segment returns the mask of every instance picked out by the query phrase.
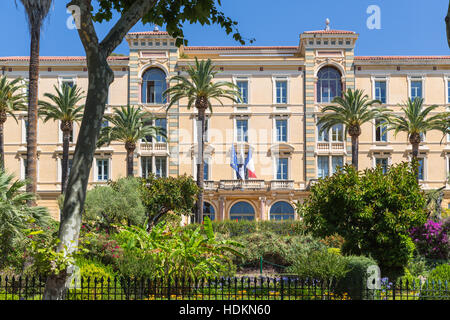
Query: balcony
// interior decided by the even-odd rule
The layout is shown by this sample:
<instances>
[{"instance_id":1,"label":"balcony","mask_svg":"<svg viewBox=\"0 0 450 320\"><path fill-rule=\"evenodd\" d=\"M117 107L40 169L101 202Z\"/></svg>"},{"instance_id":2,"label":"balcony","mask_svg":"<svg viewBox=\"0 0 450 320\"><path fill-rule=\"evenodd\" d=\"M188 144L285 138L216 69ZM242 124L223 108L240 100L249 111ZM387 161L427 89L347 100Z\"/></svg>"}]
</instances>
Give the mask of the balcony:
<instances>
[{"instance_id":1,"label":"balcony","mask_svg":"<svg viewBox=\"0 0 450 320\"><path fill-rule=\"evenodd\" d=\"M316 147L316 151L319 152L344 152L345 150L345 142L317 142Z\"/></svg>"},{"instance_id":2,"label":"balcony","mask_svg":"<svg viewBox=\"0 0 450 320\"><path fill-rule=\"evenodd\" d=\"M294 181L292 180L274 180L270 181L270 189L273 190L290 190L294 189Z\"/></svg>"},{"instance_id":3,"label":"balcony","mask_svg":"<svg viewBox=\"0 0 450 320\"><path fill-rule=\"evenodd\" d=\"M219 184L219 188L225 190L233 190L237 189L252 190L262 190L266 189L266 185L264 180L245 180L247 181L239 180L220 180Z\"/></svg>"},{"instance_id":4,"label":"balcony","mask_svg":"<svg viewBox=\"0 0 450 320\"><path fill-rule=\"evenodd\" d=\"M159 152L163 152L167 151L167 142L141 142L140 145L140 151L143 152L155 152L153 151Z\"/></svg>"}]
</instances>

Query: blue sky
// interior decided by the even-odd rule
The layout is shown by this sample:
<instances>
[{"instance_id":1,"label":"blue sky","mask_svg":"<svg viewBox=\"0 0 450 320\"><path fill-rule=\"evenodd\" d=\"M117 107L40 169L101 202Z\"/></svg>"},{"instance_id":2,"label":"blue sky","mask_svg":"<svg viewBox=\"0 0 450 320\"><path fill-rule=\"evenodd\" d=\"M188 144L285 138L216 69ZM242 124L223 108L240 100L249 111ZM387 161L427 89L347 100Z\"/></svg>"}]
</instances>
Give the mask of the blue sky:
<instances>
[{"instance_id":1,"label":"blue sky","mask_svg":"<svg viewBox=\"0 0 450 320\"><path fill-rule=\"evenodd\" d=\"M224 12L238 22L240 31L244 37L256 39L253 45L298 45L299 35L302 31L324 29L326 17L330 19L332 29L357 31L360 35L356 48L356 55L449 55L450 51L446 43L444 19L448 5L448 0L282 0L222 0ZM41 56L55 55L84 55L84 51L76 30L69 30L66 26L68 15L65 8L66 0L55 0L55 4L44 26L41 38ZM23 8L19 0L16 8L13 0L0 0L0 35L1 39L0 56L16 56L29 55L29 35ZM217 26L185 25L185 35L189 41L189 45L240 45ZM369 5L378 5L381 11L381 30L369 30L365 24L369 16L366 12ZM97 24L98 37L103 37L113 22ZM143 31L152 30L154 26L138 23L131 31ZM128 54L128 47L125 41L114 52Z\"/></svg>"}]
</instances>

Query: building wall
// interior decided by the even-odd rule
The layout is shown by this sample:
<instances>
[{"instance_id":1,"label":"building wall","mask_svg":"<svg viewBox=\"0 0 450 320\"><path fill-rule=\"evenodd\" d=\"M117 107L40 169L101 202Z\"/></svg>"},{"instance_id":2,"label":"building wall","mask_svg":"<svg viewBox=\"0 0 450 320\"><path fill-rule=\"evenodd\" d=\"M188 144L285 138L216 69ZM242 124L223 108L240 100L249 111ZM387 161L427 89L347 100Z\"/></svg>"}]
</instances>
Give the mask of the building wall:
<instances>
[{"instance_id":1,"label":"building wall","mask_svg":"<svg viewBox=\"0 0 450 320\"><path fill-rule=\"evenodd\" d=\"M195 63L194 57L201 59L211 58L219 73L214 81L235 82L240 79L248 79L248 104L238 104L225 100L213 103L213 113L207 113L209 122L208 139L205 148L205 157L210 163L209 177L205 185L205 200L215 209L216 219L228 219L230 208L239 201L246 201L254 208L256 220L268 220L271 206L278 201L286 201L293 205L307 197L310 184L318 178L318 156L342 156L345 162L351 162L351 145L348 137L338 149L332 149L319 143L316 123L321 114L321 108L328 104L317 102L317 73L323 67L332 66L341 72L343 89L362 89L374 99L374 79L383 77L387 82L388 91L386 107L401 113L400 105L408 98L411 77L422 77L425 105L438 104L440 113L448 108L448 78L450 74L450 58L433 57L429 59L408 57L402 58L354 57L358 35L352 32L327 32L319 31L302 33L298 47L189 47L177 49L173 40L164 32L130 33L126 38L130 46L129 58L112 60L111 65L115 73L115 79L110 88L107 113L111 113L115 107L128 104L139 105L155 116L167 119L168 142L159 144L139 143L135 152L134 175L142 175L142 157L165 157L167 161L166 174L174 177L183 174L196 176L196 109L187 109L185 100L175 104L166 112L166 104L148 104L141 101L142 74L150 68L159 68L165 72L167 80L176 75L186 75L186 68ZM58 123L38 121L38 192L41 198L40 204L48 206L55 218L59 217L56 199L60 189L60 162L62 147ZM374 167L376 157L387 157L390 164L408 161L411 148L404 134L388 133L388 142L375 142L375 123L367 123L362 128L360 139L359 162L360 169ZM40 67L39 98L44 99L44 92L54 92L54 86L70 78L86 92L89 84L84 59L66 58L54 60L44 59ZM437 188L445 184L448 172L450 147L446 138L441 142L440 132L430 132L420 147L421 156L425 157L425 171L424 188ZM5 154L6 168L18 177L24 178L23 160L26 154L24 113L18 113L18 123L9 117L5 127ZM251 147L256 170L257 179L244 182L236 181L230 162L230 152L233 144L239 155L241 149L246 153ZM96 151L96 159L110 159L110 179L115 180L126 175L126 151L122 143L113 143ZM0 58L0 66L9 80L18 77L27 78L27 62L20 59ZM275 84L277 79L285 79L288 84L287 104L276 104ZM287 119L288 140L282 144L274 140L276 119ZM236 140L236 122L240 119L248 119L249 143L241 143ZM286 181L276 181L276 158L288 158L288 176ZM96 181L96 164L94 159L88 188L106 183ZM443 206L447 207L450 197L450 192L446 191ZM74 126L75 139L71 147L72 154L75 146L78 125Z\"/></svg>"}]
</instances>

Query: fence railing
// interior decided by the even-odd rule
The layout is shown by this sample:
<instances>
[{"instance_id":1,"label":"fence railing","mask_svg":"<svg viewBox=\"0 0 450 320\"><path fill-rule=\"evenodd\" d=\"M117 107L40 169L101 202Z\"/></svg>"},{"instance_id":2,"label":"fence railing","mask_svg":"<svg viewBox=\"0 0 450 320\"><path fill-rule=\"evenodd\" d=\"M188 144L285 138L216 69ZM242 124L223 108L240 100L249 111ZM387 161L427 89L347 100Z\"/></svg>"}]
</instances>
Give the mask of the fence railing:
<instances>
[{"instance_id":1,"label":"fence railing","mask_svg":"<svg viewBox=\"0 0 450 320\"><path fill-rule=\"evenodd\" d=\"M266 277L245 277L198 279L135 279L119 277L115 278L83 278L74 278L68 282L68 289L65 294L65 300L348 300L352 299L352 290L346 290L332 281L303 280L293 277L270 278ZM397 284L388 284L380 289L364 289L362 299L377 300L450 300L450 292L446 283L426 283L415 284L401 283ZM20 277L0 278L0 300L41 300L45 289L46 277Z\"/></svg>"}]
</instances>

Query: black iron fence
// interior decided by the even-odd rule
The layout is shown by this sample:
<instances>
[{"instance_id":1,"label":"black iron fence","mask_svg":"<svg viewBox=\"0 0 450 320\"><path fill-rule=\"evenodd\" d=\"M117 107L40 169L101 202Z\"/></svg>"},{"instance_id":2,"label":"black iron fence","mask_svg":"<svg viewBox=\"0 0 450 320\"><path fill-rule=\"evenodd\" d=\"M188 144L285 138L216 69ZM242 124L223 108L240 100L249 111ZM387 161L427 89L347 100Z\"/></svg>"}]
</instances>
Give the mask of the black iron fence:
<instances>
[{"instance_id":1,"label":"black iron fence","mask_svg":"<svg viewBox=\"0 0 450 320\"><path fill-rule=\"evenodd\" d=\"M420 283L388 283L377 289L364 289L361 295L352 297L348 292L353 291L343 289L331 281L304 280L296 278L285 277L279 278L255 277L200 279L135 279L118 277L105 279L89 278L82 278L78 279L74 278L68 282L68 289L65 295L65 300L346 300L357 299L382 300L450 300L450 292L446 283L432 283L428 282ZM20 277L0 278L0 300L41 300L45 289L46 277Z\"/></svg>"}]
</instances>

